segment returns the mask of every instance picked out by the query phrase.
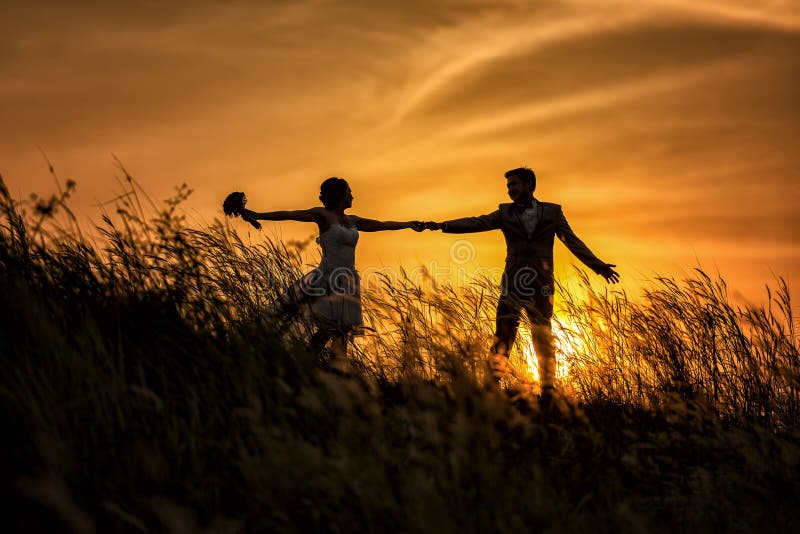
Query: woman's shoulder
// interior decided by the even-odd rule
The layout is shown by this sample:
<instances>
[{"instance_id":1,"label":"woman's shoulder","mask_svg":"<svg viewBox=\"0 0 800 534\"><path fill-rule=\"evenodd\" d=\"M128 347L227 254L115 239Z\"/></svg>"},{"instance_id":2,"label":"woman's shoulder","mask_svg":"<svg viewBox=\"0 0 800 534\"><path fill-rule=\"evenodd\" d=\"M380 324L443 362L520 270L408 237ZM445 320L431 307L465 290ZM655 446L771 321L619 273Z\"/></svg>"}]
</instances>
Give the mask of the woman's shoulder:
<instances>
[{"instance_id":1,"label":"woman's shoulder","mask_svg":"<svg viewBox=\"0 0 800 534\"><path fill-rule=\"evenodd\" d=\"M337 220L336 216L334 213L322 206L316 206L308 209L307 211L315 216L318 220L318 222L326 224L326 225L335 224Z\"/></svg>"},{"instance_id":2,"label":"woman's shoulder","mask_svg":"<svg viewBox=\"0 0 800 534\"><path fill-rule=\"evenodd\" d=\"M342 226L349 229L356 229L360 218L357 216L348 214L344 214L344 220L340 219L338 214L324 207L311 208L316 209L319 218L320 230L323 232L332 226Z\"/></svg>"}]
</instances>

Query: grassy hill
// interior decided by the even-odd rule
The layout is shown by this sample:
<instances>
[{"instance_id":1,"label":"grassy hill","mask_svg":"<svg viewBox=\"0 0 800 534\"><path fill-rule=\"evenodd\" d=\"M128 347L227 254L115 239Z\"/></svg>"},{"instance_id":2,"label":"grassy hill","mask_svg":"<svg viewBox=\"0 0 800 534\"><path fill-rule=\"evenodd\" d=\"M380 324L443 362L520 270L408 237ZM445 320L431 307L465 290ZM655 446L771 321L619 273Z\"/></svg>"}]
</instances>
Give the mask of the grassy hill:
<instances>
[{"instance_id":1,"label":"grassy hill","mask_svg":"<svg viewBox=\"0 0 800 534\"><path fill-rule=\"evenodd\" d=\"M75 185L70 183L54 197L17 203L0 179L0 408L5 429L0 463L9 510L4 531L154 532L457 532L759 532L800 531L800 390L800 350L787 289L780 280L768 307L740 309L728 304L725 284L700 272L692 280L659 279L639 298L588 289L588 298L567 296L561 318L570 346L560 346L570 373L560 379L564 395L552 410L540 411L535 388L522 373L503 390L486 380L484 368L492 326L485 316L496 298L490 287L420 289L402 277L364 294L365 313L376 331L359 340L346 359L317 359L309 352L303 320L268 312L277 294L304 271L297 250L269 240L247 245L222 222L205 229L187 227L178 207L190 192L185 187L163 205L151 205L129 176L128 188L99 226L100 239L85 238L65 204Z\"/></svg>"}]
</instances>

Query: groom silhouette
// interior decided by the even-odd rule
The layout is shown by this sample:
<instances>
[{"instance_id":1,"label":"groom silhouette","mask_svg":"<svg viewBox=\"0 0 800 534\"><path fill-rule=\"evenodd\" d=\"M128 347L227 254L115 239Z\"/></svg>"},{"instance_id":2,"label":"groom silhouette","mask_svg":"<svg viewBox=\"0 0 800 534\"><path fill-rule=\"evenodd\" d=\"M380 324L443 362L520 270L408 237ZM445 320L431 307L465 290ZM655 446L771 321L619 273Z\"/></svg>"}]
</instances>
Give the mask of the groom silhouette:
<instances>
[{"instance_id":1,"label":"groom silhouette","mask_svg":"<svg viewBox=\"0 0 800 534\"><path fill-rule=\"evenodd\" d=\"M497 210L486 215L456 219L443 222L426 222L427 229L459 234L479 232L499 229L504 233L507 249L506 263L501 284L501 295L497 306L495 341L492 347L493 356L497 355L507 358L515 339L522 309L524 308L531 323L534 348L537 356L542 394L549 395L552 390L555 374L555 349L551 326L553 310L553 254L554 236L558 237L579 260L609 282L616 283L620 277L611 264L605 263L596 257L571 229L559 204L538 201L533 195L536 185L536 175L531 169L522 167L505 172L508 195L513 202L500 204Z\"/></svg>"}]
</instances>

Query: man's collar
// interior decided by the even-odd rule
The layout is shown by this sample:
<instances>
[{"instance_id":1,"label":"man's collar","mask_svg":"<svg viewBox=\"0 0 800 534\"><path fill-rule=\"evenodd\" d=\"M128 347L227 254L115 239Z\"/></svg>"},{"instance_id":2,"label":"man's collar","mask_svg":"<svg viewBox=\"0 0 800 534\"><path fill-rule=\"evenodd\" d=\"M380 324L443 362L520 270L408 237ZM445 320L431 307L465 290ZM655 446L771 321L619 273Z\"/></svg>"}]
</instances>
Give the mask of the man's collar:
<instances>
[{"instance_id":1,"label":"man's collar","mask_svg":"<svg viewBox=\"0 0 800 534\"><path fill-rule=\"evenodd\" d=\"M535 206L536 202L535 198L529 198L531 199L526 199L522 201L517 201L513 202L513 206L515 210L523 211L531 208Z\"/></svg>"}]
</instances>

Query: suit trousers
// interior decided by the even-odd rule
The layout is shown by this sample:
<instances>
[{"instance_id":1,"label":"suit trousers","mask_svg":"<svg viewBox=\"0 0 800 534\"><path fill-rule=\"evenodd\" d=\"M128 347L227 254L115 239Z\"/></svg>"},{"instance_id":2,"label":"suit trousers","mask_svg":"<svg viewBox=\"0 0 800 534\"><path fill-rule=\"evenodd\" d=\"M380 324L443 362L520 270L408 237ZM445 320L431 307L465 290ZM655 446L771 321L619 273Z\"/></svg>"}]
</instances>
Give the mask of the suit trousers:
<instances>
[{"instance_id":1,"label":"suit trousers","mask_svg":"<svg viewBox=\"0 0 800 534\"><path fill-rule=\"evenodd\" d=\"M556 362L555 357L555 347L551 325L551 320L553 313L553 278L549 272L526 267L522 269L507 270L503 276L501 295L498 302L496 321L495 341L492 349L492 353L508 357L516 337L522 310L524 309L529 319L534 349L538 362L541 387L552 386L554 382Z\"/></svg>"}]
</instances>

